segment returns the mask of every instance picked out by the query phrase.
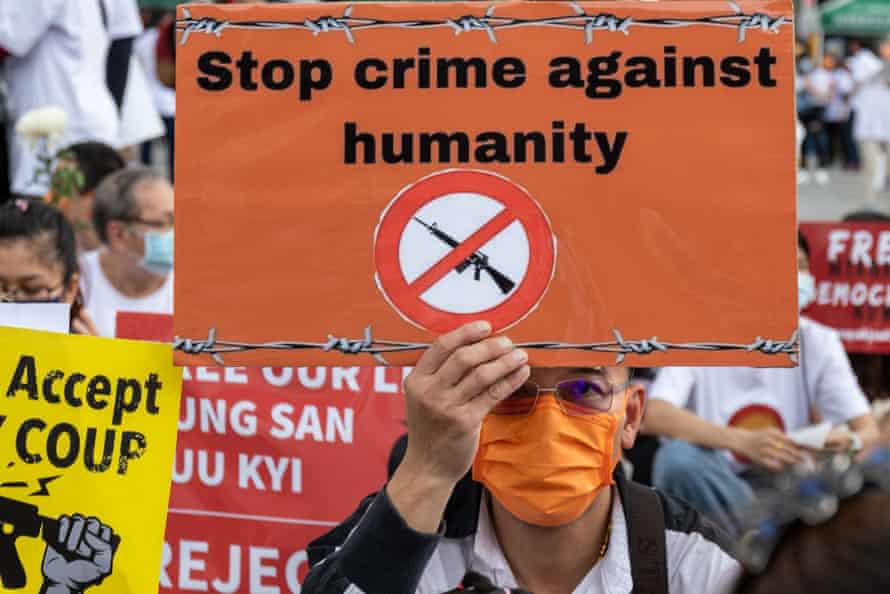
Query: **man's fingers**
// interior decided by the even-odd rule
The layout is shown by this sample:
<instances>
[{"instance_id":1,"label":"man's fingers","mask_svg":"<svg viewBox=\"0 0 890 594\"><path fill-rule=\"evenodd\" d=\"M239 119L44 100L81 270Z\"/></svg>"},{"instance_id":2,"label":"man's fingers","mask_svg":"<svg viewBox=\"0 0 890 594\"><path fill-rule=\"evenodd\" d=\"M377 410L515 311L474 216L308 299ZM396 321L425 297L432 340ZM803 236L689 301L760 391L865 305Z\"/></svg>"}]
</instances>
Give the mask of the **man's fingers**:
<instances>
[{"instance_id":1,"label":"man's fingers","mask_svg":"<svg viewBox=\"0 0 890 594\"><path fill-rule=\"evenodd\" d=\"M453 351L437 372L437 376L443 387L451 387L458 384L476 368L484 364L495 360L514 349L512 341L504 336L488 338L473 344L463 346ZM492 382L497 380L501 376L492 378ZM513 367L514 370L518 365Z\"/></svg>"},{"instance_id":2,"label":"man's fingers","mask_svg":"<svg viewBox=\"0 0 890 594\"><path fill-rule=\"evenodd\" d=\"M85 527L86 522L82 515L76 514L72 516L72 520L66 543L66 548L72 552L78 552L78 547L81 541Z\"/></svg>"},{"instance_id":3,"label":"man's fingers","mask_svg":"<svg viewBox=\"0 0 890 594\"><path fill-rule=\"evenodd\" d=\"M464 345L473 343L483 339L491 333L492 329L491 325L485 321L476 321L465 325L436 339L421 357L413 371L426 375L433 375L448 358L454 350Z\"/></svg>"},{"instance_id":4,"label":"man's fingers","mask_svg":"<svg viewBox=\"0 0 890 594\"><path fill-rule=\"evenodd\" d=\"M97 535L87 532L84 537L85 542L94 550L98 553L101 552L110 552L112 548L111 543L108 541L104 540Z\"/></svg>"},{"instance_id":5,"label":"man's fingers","mask_svg":"<svg viewBox=\"0 0 890 594\"><path fill-rule=\"evenodd\" d=\"M783 467L782 463L775 459L767 456L762 458L760 462L764 466L773 471L777 472L781 471Z\"/></svg>"},{"instance_id":6,"label":"man's fingers","mask_svg":"<svg viewBox=\"0 0 890 594\"><path fill-rule=\"evenodd\" d=\"M66 515L62 515L59 520L59 526L57 542L59 544L64 545L67 539L67 538L71 523L71 519Z\"/></svg>"},{"instance_id":7,"label":"man's fingers","mask_svg":"<svg viewBox=\"0 0 890 594\"><path fill-rule=\"evenodd\" d=\"M482 419L501 401L517 390L521 385L527 381L530 375L530 366L524 365L499 381L491 385L479 395L467 402L467 406L470 413L475 418Z\"/></svg>"},{"instance_id":8,"label":"man's fingers","mask_svg":"<svg viewBox=\"0 0 890 594\"><path fill-rule=\"evenodd\" d=\"M513 349L492 360L471 369L455 387L460 396L462 401L468 401L485 394L488 389L518 369L528 361L528 355L523 349ZM511 392L499 398L508 397Z\"/></svg>"}]
</instances>

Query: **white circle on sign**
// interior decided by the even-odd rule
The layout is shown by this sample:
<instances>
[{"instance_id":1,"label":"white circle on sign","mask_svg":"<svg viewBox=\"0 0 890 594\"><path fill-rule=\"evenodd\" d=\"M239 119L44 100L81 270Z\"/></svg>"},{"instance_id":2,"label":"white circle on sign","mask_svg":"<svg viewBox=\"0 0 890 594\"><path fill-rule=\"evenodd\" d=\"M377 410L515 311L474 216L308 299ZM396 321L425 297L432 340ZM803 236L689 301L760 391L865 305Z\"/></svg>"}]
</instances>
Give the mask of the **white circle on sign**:
<instances>
[{"instance_id":1,"label":"white circle on sign","mask_svg":"<svg viewBox=\"0 0 890 594\"><path fill-rule=\"evenodd\" d=\"M459 273L454 267L420 295L420 299L432 307L448 313L469 314L478 313L494 308L507 300L521 284L528 270L530 252L528 235L519 220L514 220L475 251L475 255L485 258L486 265L510 280L514 285L507 291L495 281L486 267L478 269L470 263ZM433 227L458 243L463 243L503 210L504 206L498 201L487 196L470 192L445 194L429 202L419 209L404 230L399 241L399 263L405 281L410 285L454 249L445 239L436 236L429 227Z\"/></svg>"}]
</instances>

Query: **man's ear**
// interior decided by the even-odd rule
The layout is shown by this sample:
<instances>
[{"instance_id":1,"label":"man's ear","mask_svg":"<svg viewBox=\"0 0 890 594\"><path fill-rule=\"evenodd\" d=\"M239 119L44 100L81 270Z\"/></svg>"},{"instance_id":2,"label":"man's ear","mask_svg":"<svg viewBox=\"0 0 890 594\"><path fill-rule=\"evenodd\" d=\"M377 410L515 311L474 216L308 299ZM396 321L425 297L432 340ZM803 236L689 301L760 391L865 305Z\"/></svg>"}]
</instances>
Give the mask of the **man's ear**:
<instances>
[{"instance_id":1,"label":"man's ear","mask_svg":"<svg viewBox=\"0 0 890 594\"><path fill-rule=\"evenodd\" d=\"M632 382L627 389L625 415L625 421L621 433L621 447L624 449L629 449L633 447L642 422L646 400L646 395L645 388L641 385Z\"/></svg>"}]
</instances>

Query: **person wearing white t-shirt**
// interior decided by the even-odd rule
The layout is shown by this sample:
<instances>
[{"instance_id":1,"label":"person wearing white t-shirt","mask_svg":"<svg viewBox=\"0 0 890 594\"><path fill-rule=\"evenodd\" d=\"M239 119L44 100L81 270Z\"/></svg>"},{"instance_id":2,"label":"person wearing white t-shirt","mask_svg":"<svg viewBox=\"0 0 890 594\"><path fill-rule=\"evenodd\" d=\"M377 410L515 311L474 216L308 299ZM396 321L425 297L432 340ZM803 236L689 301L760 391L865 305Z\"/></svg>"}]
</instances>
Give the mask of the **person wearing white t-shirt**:
<instances>
[{"instance_id":1,"label":"person wearing white t-shirt","mask_svg":"<svg viewBox=\"0 0 890 594\"><path fill-rule=\"evenodd\" d=\"M821 184L825 184L830 180L826 169L829 163L831 155L831 145L825 126L825 113L834 92L834 82L832 72L833 67L830 56L826 56L822 64L815 68L806 75L803 82L804 90L808 100L806 108L800 111L800 119L808 131L803 146L804 158L808 161L807 168L811 169L810 162L815 154L818 165L814 174L814 179Z\"/></svg>"},{"instance_id":2,"label":"person wearing white t-shirt","mask_svg":"<svg viewBox=\"0 0 890 594\"><path fill-rule=\"evenodd\" d=\"M173 231L174 199L173 188L159 173L144 167L129 167L109 176L97 187L93 215L94 226L103 245L101 249L84 254L82 264L82 286L87 311L94 319L100 335L110 337L116 335L116 318L118 312L173 313Z\"/></svg>"},{"instance_id":3,"label":"person wearing white t-shirt","mask_svg":"<svg viewBox=\"0 0 890 594\"><path fill-rule=\"evenodd\" d=\"M664 491L685 499L700 511L731 530L738 529L738 512L753 500L751 481L757 481L757 473L776 471L803 461L806 452L789 437L789 433L813 425L813 409L834 427L824 440L824 449L849 450L869 445L878 435L877 426L870 413L870 408L853 372L839 337L836 331L801 316L799 331L801 347L800 366L792 368L711 367L707 368L674 367L661 369L652 386L650 403L644 422L643 431L667 438L656 454L653 467L653 484ZM804 237L799 235L798 261L801 305L806 306L814 296L814 284L809 273L809 251Z\"/></svg>"},{"instance_id":4,"label":"person wearing white t-shirt","mask_svg":"<svg viewBox=\"0 0 890 594\"><path fill-rule=\"evenodd\" d=\"M167 168L172 181L174 172L175 143L174 141L175 131L176 91L159 81L157 68L158 64L156 48L158 43L160 32L158 27L152 27L145 30L134 43L134 51L144 70L153 96L155 106L162 120L165 131L164 141L167 147ZM152 164L151 143L144 143L142 147L142 161L147 164Z\"/></svg>"},{"instance_id":5,"label":"person wearing white t-shirt","mask_svg":"<svg viewBox=\"0 0 890 594\"><path fill-rule=\"evenodd\" d=\"M25 112L52 104L60 107L68 114L68 124L64 137L58 140L60 146L91 140L116 146L118 138L119 116L106 82L106 62L111 39L103 21L104 0L40 0L0 1L0 46L11 55L5 61L10 121L15 123ZM27 142L10 133L10 170L12 191L18 194L35 196L44 194L48 189L46 180L35 179L34 172L37 167L36 152Z\"/></svg>"},{"instance_id":6,"label":"person wearing white t-shirt","mask_svg":"<svg viewBox=\"0 0 890 594\"><path fill-rule=\"evenodd\" d=\"M880 58L867 49L860 47L848 62L855 84L853 102L855 113L853 124L853 136L858 144L863 166L864 195L866 202L873 202L884 185L890 166L890 42L882 45Z\"/></svg>"}]
</instances>

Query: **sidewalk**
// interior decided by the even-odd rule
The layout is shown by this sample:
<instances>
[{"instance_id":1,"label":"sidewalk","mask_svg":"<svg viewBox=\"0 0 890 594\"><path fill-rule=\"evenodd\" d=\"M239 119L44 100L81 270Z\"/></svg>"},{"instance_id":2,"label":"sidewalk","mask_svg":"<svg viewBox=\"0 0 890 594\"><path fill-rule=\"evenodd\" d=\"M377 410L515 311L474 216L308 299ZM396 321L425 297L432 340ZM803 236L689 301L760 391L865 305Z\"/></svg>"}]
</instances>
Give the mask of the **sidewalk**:
<instances>
[{"instance_id":1,"label":"sidewalk","mask_svg":"<svg viewBox=\"0 0 890 594\"><path fill-rule=\"evenodd\" d=\"M862 197L863 191L863 183L859 173L832 169L829 174L830 178L828 184L820 185L811 180L808 184L798 184L798 216L800 221L839 221L847 214L854 211L865 209L866 205ZM878 195L878 200L867 209L881 212L890 215L890 192L884 192Z\"/></svg>"}]
</instances>

